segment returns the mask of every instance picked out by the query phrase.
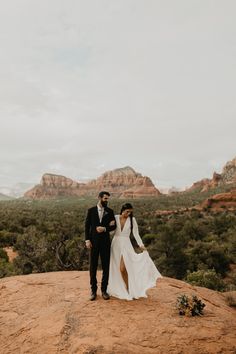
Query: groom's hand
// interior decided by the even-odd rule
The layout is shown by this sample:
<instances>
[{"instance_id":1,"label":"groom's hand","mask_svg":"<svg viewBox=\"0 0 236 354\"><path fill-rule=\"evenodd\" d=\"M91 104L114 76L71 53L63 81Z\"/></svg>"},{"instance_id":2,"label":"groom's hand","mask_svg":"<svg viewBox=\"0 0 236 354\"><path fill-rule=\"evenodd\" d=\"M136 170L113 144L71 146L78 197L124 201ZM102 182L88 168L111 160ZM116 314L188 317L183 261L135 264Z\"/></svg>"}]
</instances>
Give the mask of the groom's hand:
<instances>
[{"instance_id":1,"label":"groom's hand","mask_svg":"<svg viewBox=\"0 0 236 354\"><path fill-rule=\"evenodd\" d=\"M86 246L87 249L91 249L92 248L92 244L90 240L86 240L85 242Z\"/></svg>"},{"instance_id":2,"label":"groom's hand","mask_svg":"<svg viewBox=\"0 0 236 354\"><path fill-rule=\"evenodd\" d=\"M99 233L105 232L106 230L106 228L102 226L98 226L97 228L96 226L96 231Z\"/></svg>"}]
</instances>

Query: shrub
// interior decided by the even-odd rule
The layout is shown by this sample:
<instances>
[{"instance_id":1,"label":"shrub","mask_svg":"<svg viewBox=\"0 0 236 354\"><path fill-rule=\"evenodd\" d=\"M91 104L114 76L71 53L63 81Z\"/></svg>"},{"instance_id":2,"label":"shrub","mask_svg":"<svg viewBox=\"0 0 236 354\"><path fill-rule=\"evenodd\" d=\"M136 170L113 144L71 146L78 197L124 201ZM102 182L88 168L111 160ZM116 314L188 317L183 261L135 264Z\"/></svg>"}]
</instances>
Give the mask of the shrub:
<instances>
[{"instance_id":1,"label":"shrub","mask_svg":"<svg viewBox=\"0 0 236 354\"><path fill-rule=\"evenodd\" d=\"M204 240L204 241L197 240L199 241L192 240L189 242L188 247L185 252L188 256L189 260L189 271L197 271L199 268L199 263L205 264L208 269L215 269L217 273L221 274L223 277L229 269L230 261L229 251L228 253L227 245L223 244L219 244L215 239L215 235L212 234L207 237L209 241Z\"/></svg>"},{"instance_id":2,"label":"shrub","mask_svg":"<svg viewBox=\"0 0 236 354\"><path fill-rule=\"evenodd\" d=\"M145 234L142 239L142 240L146 246L150 245L157 237L157 235L153 234Z\"/></svg>"},{"instance_id":3,"label":"shrub","mask_svg":"<svg viewBox=\"0 0 236 354\"><path fill-rule=\"evenodd\" d=\"M14 275L14 268L12 264L8 262L4 259L0 259L0 278L6 277L7 276Z\"/></svg>"},{"instance_id":4,"label":"shrub","mask_svg":"<svg viewBox=\"0 0 236 354\"><path fill-rule=\"evenodd\" d=\"M189 273L188 274L186 278L186 281L191 284L198 286L200 286L215 290L222 291L224 288L224 283L221 277L216 273L214 269L209 269L207 270L199 270L195 272Z\"/></svg>"},{"instance_id":5,"label":"shrub","mask_svg":"<svg viewBox=\"0 0 236 354\"><path fill-rule=\"evenodd\" d=\"M2 248L0 248L0 258L1 260L5 260L7 263L9 260L9 258L6 251Z\"/></svg>"},{"instance_id":6,"label":"shrub","mask_svg":"<svg viewBox=\"0 0 236 354\"><path fill-rule=\"evenodd\" d=\"M201 315L203 314L203 310L205 306L205 304L199 299L194 295L193 294L191 300L187 295L183 294L183 295L178 296L176 306L178 310L180 315L193 316Z\"/></svg>"}]
</instances>

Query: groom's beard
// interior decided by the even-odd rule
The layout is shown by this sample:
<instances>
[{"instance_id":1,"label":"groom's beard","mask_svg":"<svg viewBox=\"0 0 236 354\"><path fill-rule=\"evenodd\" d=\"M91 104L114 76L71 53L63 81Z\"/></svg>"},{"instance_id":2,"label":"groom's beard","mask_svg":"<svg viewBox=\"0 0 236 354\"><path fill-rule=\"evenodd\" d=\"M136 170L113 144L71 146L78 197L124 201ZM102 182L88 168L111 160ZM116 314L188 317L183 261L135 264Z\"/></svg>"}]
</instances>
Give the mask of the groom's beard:
<instances>
[{"instance_id":1,"label":"groom's beard","mask_svg":"<svg viewBox=\"0 0 236 354\"><path fill-rule=\"evenodd\" d=\"M107 201L101 201L101 204L103 207L107 207L108 203Z\"/></svg>"}]
</instances>

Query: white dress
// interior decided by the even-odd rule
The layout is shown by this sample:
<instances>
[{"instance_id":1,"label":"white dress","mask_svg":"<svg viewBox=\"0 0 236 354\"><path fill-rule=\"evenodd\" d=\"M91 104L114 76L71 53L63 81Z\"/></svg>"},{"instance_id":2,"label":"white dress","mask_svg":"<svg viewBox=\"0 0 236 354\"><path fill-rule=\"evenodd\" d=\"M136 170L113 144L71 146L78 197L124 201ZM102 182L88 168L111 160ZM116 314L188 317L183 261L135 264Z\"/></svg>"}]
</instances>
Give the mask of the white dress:
<instances>
[{"instance_id":1,"label":"white dress","mask_svg":"<svg viewBox=\"0 0 236 354\"><path fill-rule=\"evenodd\" d=\"M134 250L129 238L131 226L130 223L130 218L128 217L124 225L123 230L121 230L120 215L115 215L117 226L111 245L111 253L109 274L108 293L112 296L122 299L130 300L142 297L147 297L146 293L147 289L156 286L156 280L162 277L146 250L138 255ZM122 255L128 275L128 292L120 270L120 265ZM139 234L137 222L133 216L133 233L139 246L143 246L143 243Z\"/></svg>"}]
</instances>

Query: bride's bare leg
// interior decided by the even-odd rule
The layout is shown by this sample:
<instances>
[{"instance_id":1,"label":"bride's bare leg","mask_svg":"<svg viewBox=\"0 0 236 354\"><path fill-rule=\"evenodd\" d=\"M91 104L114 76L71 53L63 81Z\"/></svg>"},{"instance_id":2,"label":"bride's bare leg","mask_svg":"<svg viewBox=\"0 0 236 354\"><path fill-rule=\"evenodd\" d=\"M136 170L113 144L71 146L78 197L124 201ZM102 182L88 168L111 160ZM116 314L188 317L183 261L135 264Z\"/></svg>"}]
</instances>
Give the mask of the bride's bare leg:
<instances>
[{"instance_id":1,"label":"bride's bare leg","mask_svg":"<svg viewBox=\"0 0 236 354\"><path fill-rule=\"evenodd\" d=\"M120 268L121 274L126 286L128 292L128 275L125 265L124 261L123 256L121 257Z\"/></svg>"}]
</instances>

